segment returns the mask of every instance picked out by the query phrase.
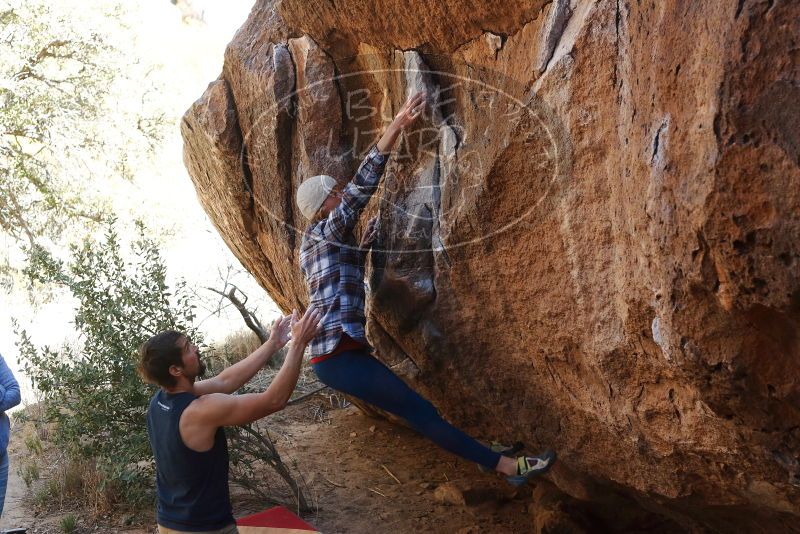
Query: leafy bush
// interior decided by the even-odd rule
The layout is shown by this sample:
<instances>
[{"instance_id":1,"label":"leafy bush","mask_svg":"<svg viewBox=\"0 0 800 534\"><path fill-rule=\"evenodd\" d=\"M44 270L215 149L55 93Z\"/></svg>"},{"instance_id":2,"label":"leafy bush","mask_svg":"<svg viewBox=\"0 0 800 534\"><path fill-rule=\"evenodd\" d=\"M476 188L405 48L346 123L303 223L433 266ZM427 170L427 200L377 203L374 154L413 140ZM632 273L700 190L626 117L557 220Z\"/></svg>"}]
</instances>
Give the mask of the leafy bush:
<instances>
[{"instance_id":1,"label":"leafy bush","mask_svg":"<svg viewBox=\"0 0 800 534\"><path fill-rule=\"evenodd\" d=\"M168 288L166 267L155 242L145 236L144 226L137 224L138 236L125 255L113 221L101 240L88 239L80 246L72 246L70 263L66 265L38 247L32 251L28 275L36 282L60 285L68 289L77 302L75 325L81 336L81 347L56 350L46 347L38 348L24 330L18 331L20 352L25 372L45 397L45 419L56 424L52 440L73 458L92 458L109 484L122 484L121 493L132 504L152 495L153 465L146 429L146 408L155 388L144 383L136 372L138 347L144 340L165 329L185 331L194 341L201 338L193 326L194 312L183 283L178 283L174 291Z\"/></svg>"}]
</instances>

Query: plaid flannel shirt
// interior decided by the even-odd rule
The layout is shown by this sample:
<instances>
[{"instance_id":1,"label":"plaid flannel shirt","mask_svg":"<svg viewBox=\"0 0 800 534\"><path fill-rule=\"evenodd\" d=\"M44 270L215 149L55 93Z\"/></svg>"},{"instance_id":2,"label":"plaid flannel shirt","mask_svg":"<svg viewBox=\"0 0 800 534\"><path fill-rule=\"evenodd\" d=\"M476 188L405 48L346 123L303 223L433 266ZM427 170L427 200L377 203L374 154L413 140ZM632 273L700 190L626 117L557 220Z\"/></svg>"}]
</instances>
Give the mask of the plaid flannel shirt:
<instances>
[{"instance_id":1,"label":"plaid flannel shirt","mask_svg":"<svg viewBox=\"0 0 800 534\"><path fill-rule=\"evenodd\" d=\"M310 353L314 357L329 353L335 349L344 331L353 339L368 345L365 332L365 312L364 265L366 250L360 249L353 234L353 230L364 208L377 188L388 158L374 146L368 153L352 180L344 187L341 203L325 218L311 225L304 233L300 250L300 266L308 285L310 296L310 305L316 307L323 315L321 332L312 340Z\"/></svg>"}]
</instances>

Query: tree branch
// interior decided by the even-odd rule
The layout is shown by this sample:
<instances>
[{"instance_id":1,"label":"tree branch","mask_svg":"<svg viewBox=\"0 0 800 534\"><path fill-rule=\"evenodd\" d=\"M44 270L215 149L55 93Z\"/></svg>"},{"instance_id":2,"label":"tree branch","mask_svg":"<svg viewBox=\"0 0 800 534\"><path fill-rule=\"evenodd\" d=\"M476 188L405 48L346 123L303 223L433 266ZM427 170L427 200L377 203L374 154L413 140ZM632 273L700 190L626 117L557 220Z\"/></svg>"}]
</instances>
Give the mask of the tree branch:
<instances>
[{"instance_id":1,"label":"tree branch","mask_svg":"<svg viewBox=\"0 0 800 534\"><path fill-rule=\"evenodd\" d=\"M228 299L231 303L239 312L248 328L254 332L262 344L266 342L269 338L269 333L254 314L246 308L245 304L247 300L247 296L234 285L229 283L225 285L232 287L227 293L210 287L206 287L208 290L218 294ZM243 301L236 296L236 291L239 291L244 297Z\"/></svg>"}]
</instances>

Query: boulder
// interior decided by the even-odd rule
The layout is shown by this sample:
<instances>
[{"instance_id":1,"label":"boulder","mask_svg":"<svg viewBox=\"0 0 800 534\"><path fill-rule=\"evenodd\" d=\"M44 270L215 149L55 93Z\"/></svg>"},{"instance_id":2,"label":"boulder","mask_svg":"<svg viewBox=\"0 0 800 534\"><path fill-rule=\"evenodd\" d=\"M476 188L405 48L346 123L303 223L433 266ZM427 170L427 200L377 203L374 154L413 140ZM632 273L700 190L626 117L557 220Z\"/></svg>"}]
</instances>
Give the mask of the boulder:
<instances>
[{"instance_id":1,"label":"boulder","mask_svg":"<svg viewBox=\"0 0 800 534\"><path fill-rule=\"evenodd\" d=\"M323 172L348 181L362 157L411 91L428 90L427 112L399 144L364 218L380 216L379 237L369 259L368 334L379 356L434 403L447 418L479 437L525 442L531 449L556 448L562 467L547 477L570 498L649 513L678 529L785 531L797 528L800 512L800 60L800 2L679 2L675 0L443 2L339 0L259 0L226 51L223 72L183 117L184 157L198 197L228 246L283 310L306 305L306 287L297 263L303 221L292 199L303 178Z\"/></svg>"}]
</instances>

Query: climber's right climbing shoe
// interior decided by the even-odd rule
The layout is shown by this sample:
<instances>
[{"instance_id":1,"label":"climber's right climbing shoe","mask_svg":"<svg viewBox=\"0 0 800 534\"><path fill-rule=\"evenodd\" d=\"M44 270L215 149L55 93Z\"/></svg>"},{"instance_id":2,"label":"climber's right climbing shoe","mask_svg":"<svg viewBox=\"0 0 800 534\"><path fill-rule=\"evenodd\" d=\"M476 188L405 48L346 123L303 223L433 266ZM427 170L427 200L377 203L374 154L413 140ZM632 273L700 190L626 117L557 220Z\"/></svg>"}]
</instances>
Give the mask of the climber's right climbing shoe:
<instances>
[{"instance_id":1,"label":"climber's right climbing shoe","mask_svg":"<svg viewBox=\"0 0 800 534\"><path fill-rule=\"evenodd\" d=\"M524 445L522 442L516 442L512 445L505 445L498 442L492 442L489 448L493 451L505 456L512 456L517 454L524 449ZM493 470L481 465L478 465L479 470L483 472L492 472Z\"/></svg>"},{"instance_id":2,"label":"climber's right climbing shoe","mask_svg":"<svg viewBox=\"0 0 800 534\"><path fill-rule=\"evenodd\" d=\"M519 486L523 485L531 478L546 473L552 466L555 462L557 457L555 451L548 450L538 456L532 457L527 457L523 456L518 458L517 467L517 475L505 477L512 486Z\"/></svg>"}]
</instances>

